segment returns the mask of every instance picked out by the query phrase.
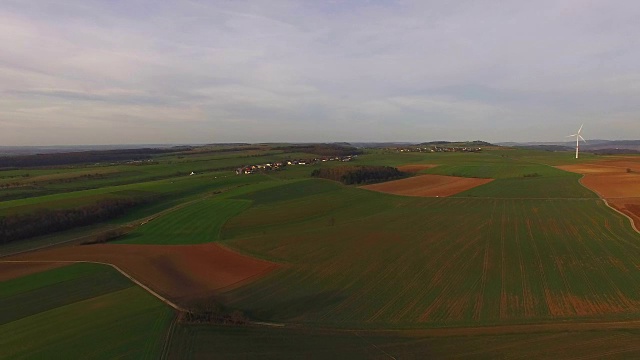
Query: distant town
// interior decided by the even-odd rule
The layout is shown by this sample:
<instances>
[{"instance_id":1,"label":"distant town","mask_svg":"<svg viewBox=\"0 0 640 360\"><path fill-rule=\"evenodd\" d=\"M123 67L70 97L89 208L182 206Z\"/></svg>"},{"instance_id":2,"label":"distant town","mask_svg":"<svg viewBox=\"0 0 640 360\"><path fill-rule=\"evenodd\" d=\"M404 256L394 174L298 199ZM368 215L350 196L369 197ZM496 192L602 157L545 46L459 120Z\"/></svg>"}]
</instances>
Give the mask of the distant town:
<instances>
[{"instance_id":1,"label":"distant town","mask_svg":"<svg viewBox=\"0 0 640 360\"><path fill-rule=\"evenodd\" d=\"M269 163L257 164L240 167L235 170L236 175L246 174L250 174L267 171L275 171L283 169L287 166L306 165L310 165L322 162L334 161L349 162L359 155L347 155L349 156L324 157L309 159L300 159L286 160Z\"/></svg>"}]
</instances>

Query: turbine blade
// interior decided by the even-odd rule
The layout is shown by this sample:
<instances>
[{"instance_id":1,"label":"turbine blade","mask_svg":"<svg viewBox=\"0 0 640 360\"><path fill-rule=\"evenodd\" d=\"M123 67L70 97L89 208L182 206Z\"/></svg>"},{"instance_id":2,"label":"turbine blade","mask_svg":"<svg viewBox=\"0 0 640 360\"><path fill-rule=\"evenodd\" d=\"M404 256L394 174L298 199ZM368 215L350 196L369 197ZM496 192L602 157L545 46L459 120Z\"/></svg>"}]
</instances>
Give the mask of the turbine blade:
<instances>
[{"instance_id":1,"label":"turbine blade","mask_svg":"<svg viewBox=\"0 0 640 360\"><path fill-rule=\"evenodd\" d=\"M580 133L584 125L584 122L580 127L577 133L577 134L581 134Z\"/></svg>"},{"instance_id":2,"label":"turbine blade","mask_svg":"<svg viewBox=\"0 0 640 360\"><path fill-rule=\"evenodd\" d=\"M577 136L586 143L586 140L580 135Z\"/></svg>"},{"instance_id":3,"label":"turbine blade","mask_svg":"<svg viewBox=\"0 0 640 360\"><path fill-rule=\"evenodd\" d=\"M571 134L573 135L564 136L567 137L573 137L578 135L576 134Z\"/></svg>"}]
</instances>

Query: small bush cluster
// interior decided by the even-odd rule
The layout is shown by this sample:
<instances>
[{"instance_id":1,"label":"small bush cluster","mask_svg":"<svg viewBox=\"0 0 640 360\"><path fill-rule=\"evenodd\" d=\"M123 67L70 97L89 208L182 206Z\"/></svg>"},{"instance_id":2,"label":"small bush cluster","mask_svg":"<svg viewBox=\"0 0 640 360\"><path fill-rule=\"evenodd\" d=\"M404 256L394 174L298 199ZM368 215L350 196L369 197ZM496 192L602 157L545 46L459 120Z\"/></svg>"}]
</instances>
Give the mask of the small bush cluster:
<instances>
[{"instance_id":1,"label":"small bush cluster","mask_svg":"<svg viewBox=\"0 0 640 360\"><path fill-rule=\"evenodd\" d=\"M104 243L117 239L127 234L128 232L126 228L118 228L99 233L95 235L90 239L81 243L84 245Z\"/></svg>"},{"instance_id":2,"label":"small bush cluster","mask_svg":"<svg viewBox=\"0 0 640 360\"><path fill-rule=\"evenodd\" d=\"M215 324L238 325L244 325L249 323L249 320L242 311L236 310L230 310L226 309L219 304L214 302L195 306L185 313L183 314L182 319L184 322L191 323L204 323Z\"/></svg>"}]
</instances>

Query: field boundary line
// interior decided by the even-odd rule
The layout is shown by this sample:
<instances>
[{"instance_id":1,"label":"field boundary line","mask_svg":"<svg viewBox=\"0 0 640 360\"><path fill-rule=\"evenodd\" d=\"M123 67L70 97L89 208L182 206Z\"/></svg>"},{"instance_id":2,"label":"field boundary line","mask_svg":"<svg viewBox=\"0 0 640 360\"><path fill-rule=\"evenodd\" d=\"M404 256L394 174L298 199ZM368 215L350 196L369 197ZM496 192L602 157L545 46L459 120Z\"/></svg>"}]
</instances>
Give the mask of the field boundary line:
<instances>
[{"instance_id":1,"label":"field boundary line","mask_svg":"<svg viewBox=\"0 0 640 360\"><path fill-rule=\"evenodd\" d=\"M612 206L608 203L607 199L603 198L602 199L603 201L606 205L607 206L615 211L620 214L627 218L630 222L631 226L636 232L640 233L640 228L639 230L635 223L635 220L628 215L623 212Z\"/></svg>"},{"instance_id":2,"label":"field boundary line","mask_svg":"<svg viewBox=\"0 0 640 360\"><path fill-rule=\"evenodd\" d=\"M598 191L591 189L585 185L583 184L582 180L586 175L587 174L582 174L582 176L579 180L580 185L591 191L592 191L604 202L606 206L628 219L630 222L631 227L638 233L640 233L640 229L637 227L634 219L625 213L614 207L610 205L606 198L601 195ZM622 199L629 198L635 198L633 197L616 197L612 199L614 199L618 198Z\"/></svg>"},{"instance_id":3,"label":"field boundary line","mask_svg":"<svg viewBox=\"0 0 640 360\"><path fill-rule=\"evenodd\" d=\"M50 260L0 260L0 263L70 263L68 264L85 263L96 264L109 266L113 268L137 285L167 305L178 311L187 312L187 310L174 303L151 289L121 269L117 266L113 264L101 262L91 261L76 261L66 260L62 261Z\"/></svg>"},{"instance_id":4,"label":"field boundary line","mask_svg":"<svg viewBox=\"0 0 640 360\"><path fill-rule=\"evenodd\" d=\"M178 305L159 294L130 275L117 266L113 264L103 262L91 261L56 260L0 260L0 263L62 263L71 264L86 263L110 266L116 270L137 285L170 307L177 311L185 313L189 313L190 311ZM288 325L284 323L280 323L256 321L249 321L249 325L282 328ZM172 327L178 321L176 317L173 322Z\"/></svg>"}]
</instances>

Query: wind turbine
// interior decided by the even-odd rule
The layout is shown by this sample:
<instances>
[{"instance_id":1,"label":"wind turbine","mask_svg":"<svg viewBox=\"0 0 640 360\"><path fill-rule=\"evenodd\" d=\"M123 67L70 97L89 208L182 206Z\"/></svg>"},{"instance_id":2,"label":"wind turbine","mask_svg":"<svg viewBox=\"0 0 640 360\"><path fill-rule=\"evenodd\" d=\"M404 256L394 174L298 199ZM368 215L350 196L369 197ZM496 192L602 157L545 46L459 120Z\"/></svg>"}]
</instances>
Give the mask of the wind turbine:
<instances>
[{"instance_id":1,"label":"wind turbine","mask_svg":"<svg viewBox=\"0 0 640 360\"><path fill-rule=\"evenodd\" d=\"M565 137L576 137L576 159L578 159L579 155L579 140L582 139L586 144L586 140L581 136L581 131L584 125L585 124L582 124L579 129L577 133Z\"/></svg>"}]
</instances>

